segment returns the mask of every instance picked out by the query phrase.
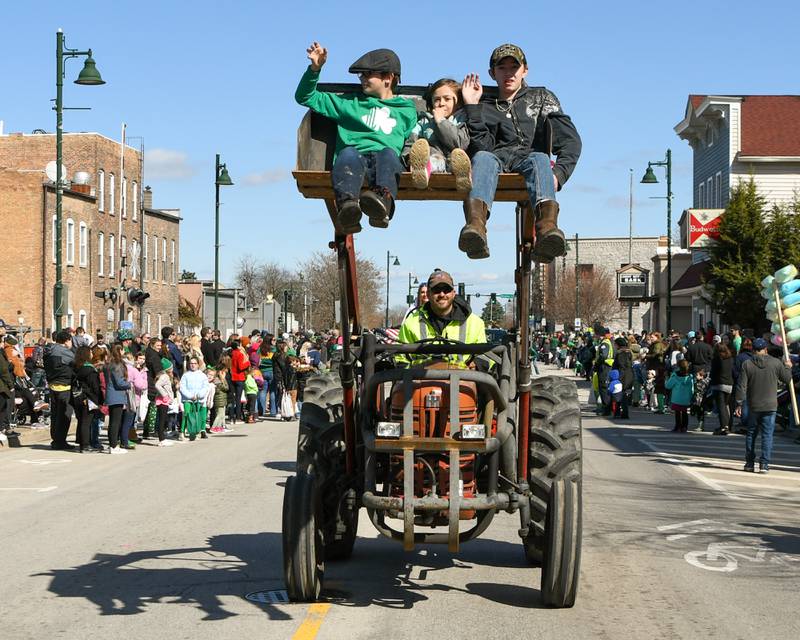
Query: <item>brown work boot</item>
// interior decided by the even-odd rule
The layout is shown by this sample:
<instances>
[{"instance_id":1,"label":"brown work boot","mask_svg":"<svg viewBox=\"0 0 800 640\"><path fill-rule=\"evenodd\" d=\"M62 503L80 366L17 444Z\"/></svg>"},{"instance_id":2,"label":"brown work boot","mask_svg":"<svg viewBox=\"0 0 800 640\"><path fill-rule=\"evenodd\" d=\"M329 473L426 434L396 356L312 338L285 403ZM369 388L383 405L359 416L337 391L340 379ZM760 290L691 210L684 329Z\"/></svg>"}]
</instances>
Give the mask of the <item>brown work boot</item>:
<instances>
[{"instance_id":1,"label":"brown work boot","mask_svg":"<svg viewBox=\"0 0 800 640\"><path fill-rule=\"evenodd\" d=\"M471 198L464 201L464 209L466 224L461 230L458 245L459 249L464 252L472 259L489 258L489 252L486 229L486 223L488 216L488 206L481 199Z\"/></svg>"},{"instance_id":2,"label":"brown work boot","mask_svg":"<svg viewBox=\"0 0 800 640\"><path fill-rule=\"evenodd\" d=\"M557 227L559 208L558 203L554 200L542 200L535 206L535 216L536 240L533 250L533 258L540 262L551 262L554 258L566 255L566 243L564 233Z\"/></svg>"},{"instance_id":3,"label":"brown work boot","mask_svg":"<svg viewBox=\"0 0 800 640\"><path fill-rule=\"evenodd\" d=\"M387 228L394 212L394 200L388 188L376 186L362 192L359 203L361 209L368 217L370 226L381 228Z\"/></svg>"}]
</instances>

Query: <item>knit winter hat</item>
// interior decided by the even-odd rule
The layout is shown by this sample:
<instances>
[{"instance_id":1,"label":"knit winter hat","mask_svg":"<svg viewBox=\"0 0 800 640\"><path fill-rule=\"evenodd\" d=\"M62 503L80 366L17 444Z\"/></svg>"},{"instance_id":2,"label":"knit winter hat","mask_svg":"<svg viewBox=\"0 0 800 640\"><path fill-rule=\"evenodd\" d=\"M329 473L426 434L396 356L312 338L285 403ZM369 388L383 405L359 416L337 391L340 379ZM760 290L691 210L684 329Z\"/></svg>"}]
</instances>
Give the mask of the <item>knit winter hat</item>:
<instances>
[{"instance_id":1,"label":"knit winter hat","mask_svg":"<svg viewBox=\"0 0 800 640\"><path fill-rule=\"evenodd\" d=\"M165 371L171 370L173 368L173 364L171 360L166 358L162 358L161 361L162 370Z\"/></svg>"}]
</instances>

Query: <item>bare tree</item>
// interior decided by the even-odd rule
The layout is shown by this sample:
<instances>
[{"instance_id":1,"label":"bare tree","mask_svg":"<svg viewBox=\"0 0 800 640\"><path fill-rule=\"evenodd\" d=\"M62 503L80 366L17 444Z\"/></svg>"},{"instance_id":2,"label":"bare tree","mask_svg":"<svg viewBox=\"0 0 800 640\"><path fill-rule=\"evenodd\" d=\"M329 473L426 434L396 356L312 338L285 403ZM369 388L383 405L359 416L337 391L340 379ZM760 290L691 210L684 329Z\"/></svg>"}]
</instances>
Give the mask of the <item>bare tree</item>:
<instances>
[{"instance_id":1,"label":"bare tree","mask_svg":"<svg viewBox=\"0 0 800 640\"><path fill-rule=\"evenodd\" d=\"M408 308L406 305L396 305L389 308L389 325L393 327L399 326L402 322Z\"/></svg>"},{"instance_id":2,"label":"bare tree","mask_svg":"<svg viewBox=\"0 0 800 640\"><path fill-rule=\"evenodd\" d=\"M580 281L578 312L584 326L590 326L596 322L604 324L612 318L621 314L621 305L616 297L614 277L606 270L592 270L591 272L582 274ZM557 324L572 325L576 312L575 300L576 292L576 281L574 269L556 270L556 282L553 293L546 301L546 317Z\"/></svg>"},{"instance_id":3,"label":"bare tree","mask_svg":"<svg viewBox=\"0 0 800 640\"><path fill-rule=\"evenodd\" d=\"M339 283L337 265L337 257L335 251L319 251L314 253L305 261L300 263L298 272L304 275L304 283L308 291L309 313L310 326L320 329L336 326L335 304L339 297ZM377 265L370 260L362 258L356 255L356 265L358 278L358 291L362 324L367 327L372 327L382 325L380 306L380 271ZM301 288L296 287L295 292Z\"/></svg>"},{"instance_id":4,"label":"bare tree","mask_svg":"<svg viewBox=\"0 0 800 640\"><path fill-rule=\"evenodd\" d=\"M243 291L249 303L258 304L264 301L270 294L276 298L283 304L282 294L283 290L292 288L292 284L297 278L292 272L271 261L265 262L259 262L252 254L247 254L238 259L235 279L236 285Z\"/></svg>"}]
</instances>

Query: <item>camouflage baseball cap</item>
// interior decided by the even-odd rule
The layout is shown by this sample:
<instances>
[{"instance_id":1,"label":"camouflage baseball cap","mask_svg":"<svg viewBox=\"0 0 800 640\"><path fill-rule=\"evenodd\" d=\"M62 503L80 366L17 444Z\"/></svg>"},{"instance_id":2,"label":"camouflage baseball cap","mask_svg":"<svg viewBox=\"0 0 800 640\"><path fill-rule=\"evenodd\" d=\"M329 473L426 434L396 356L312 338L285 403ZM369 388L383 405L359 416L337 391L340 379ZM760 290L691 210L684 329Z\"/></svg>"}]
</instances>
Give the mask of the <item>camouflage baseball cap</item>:
<instances>
[{"instance_id":1,"label":"camouflage baseball cap","mask_svg":"<svg viewBox=\"0 0 800 640\"><path fill-rule=\"evenodd\" d=\"M506 43L495 48L490 57L490 68L492 68L504 58L509 57L513 58L521 65L527 66L527 61L524 53L521 48L514 44Z\"/></svg>"},{"instance_id":2,"label":"camouflage baseball cap","mask_svg":"<svg viewBox=\"0 0 800 640\"><path fill-rule=\"evenodd\" d=\"M454 287L453 280L450 274L440 269L436 269L429 277L427 283L429 289L433 289L436 285L441 284L447 284L452 288Z\"/></svg>"}]
</instances>

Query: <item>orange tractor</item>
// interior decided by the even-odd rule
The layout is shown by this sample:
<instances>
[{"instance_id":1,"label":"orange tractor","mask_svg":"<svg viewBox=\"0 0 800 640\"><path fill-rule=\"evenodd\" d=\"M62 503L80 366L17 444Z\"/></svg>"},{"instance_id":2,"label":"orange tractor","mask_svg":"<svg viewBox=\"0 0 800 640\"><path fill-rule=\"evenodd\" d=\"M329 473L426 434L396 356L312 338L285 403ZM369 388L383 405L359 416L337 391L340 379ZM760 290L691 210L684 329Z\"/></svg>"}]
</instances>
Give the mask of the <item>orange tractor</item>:
<instances>
[{"instance_id":1,"label":"orange tractor","mask_svg":"<svg viewBox=\"0 0 800 640\"><path fill-rule=\"evenodd\" d=\"M418 544L442 543L454 553L466 542L484 533L497 512L519 512L521 546L528 563L541 566L541 594L545 605L570 608L575 602L579 576L582 521L582 455L580 411L575 383L560 377L533 377L529 357L529 316L534 225L522 176L515 174L502 174L499 181L495 200L516 202L516 296L518 327L510 332L503 344L466 344L437 338L412 344L383 344L360 326L353 237L337 230L331 246L338 252L343 348L338 371L313 377L307 383L299 428L296 474L288 479L284 494L282 530L285 584L290 600L311 602L322 596L325 562L346 559L352 554L362 507L379 533L411 550ZM336 137L335 124L309 110L298 131L297 187L305 197L323 199L336 228L336 208L329 174ZM402 174L398 199L463 200L452 175L432 174L428 190L413 189L409 174ZM455 369L446 360L454 354L466 355L482 366ZM401 95L418 99L426 87L402 87ZM394 357L401 354L412 361L425 359L425 365L395 365ZM321 91L354 91L354 85L320 85Z\"/></svg>"}]
</instances>

